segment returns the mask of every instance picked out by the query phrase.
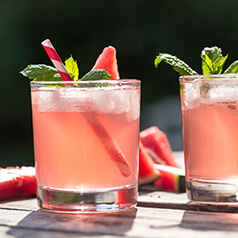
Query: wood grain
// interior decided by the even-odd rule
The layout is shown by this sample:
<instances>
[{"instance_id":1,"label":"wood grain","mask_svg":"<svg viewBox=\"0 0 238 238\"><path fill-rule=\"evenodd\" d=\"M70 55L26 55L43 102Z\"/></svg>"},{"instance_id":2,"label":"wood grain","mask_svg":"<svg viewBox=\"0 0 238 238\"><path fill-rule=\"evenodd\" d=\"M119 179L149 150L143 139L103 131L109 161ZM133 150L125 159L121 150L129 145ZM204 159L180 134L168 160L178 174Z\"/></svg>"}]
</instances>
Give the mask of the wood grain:
<instances>
[{"instance_id":1,"label":"wood grain","mask_svg":"<svg viewBox=\"0 0 238 238\"><path fill-rule=\"evenodd\" d=\"M24 198L0 203L0 237L3 238L18 237L16 238L27 237L41 238L82 237L104 238L113 237L143 237L147 238L160 237L174 237L179 238L190 237L209 238L238 237L238 213L237 206L225 206L203 205L192 204L188 202L185 193L172 193L160 191L156 191L153 186L144 186L140 188L139 195L138 208L123 212L99 214L86 214L76 215L49 213L39 210L35 198Z\"/></svg>"},{"instance_id":2,"label":"wood grain","mask_svg":"<svg viewBox=\"0 0 238 238\"><path fill-rule=\"evenodd\" d=\"M166 209L138 207L138 208L126 212L109 214L87 215L74 215L47 213L39 210L35 211L25 211L22 209L0 209L0 237L43 237L76 237L76 234L82 234L86 236L101 237L169 237L217 237L217 238L226 236L231 237L237 237L238 233L238 214L187 211L172 209Z\"/></svg>"}]
</instances>

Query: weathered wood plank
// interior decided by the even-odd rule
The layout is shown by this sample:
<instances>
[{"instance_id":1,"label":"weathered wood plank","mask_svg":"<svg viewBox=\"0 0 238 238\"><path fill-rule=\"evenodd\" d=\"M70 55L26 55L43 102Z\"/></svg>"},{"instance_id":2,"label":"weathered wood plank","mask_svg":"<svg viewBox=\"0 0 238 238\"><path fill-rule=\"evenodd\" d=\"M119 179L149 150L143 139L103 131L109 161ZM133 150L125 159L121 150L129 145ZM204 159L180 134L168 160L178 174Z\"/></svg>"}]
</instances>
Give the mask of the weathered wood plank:
<instances>
[{"instance_id":1,"label":"weathered wood plank","mask_svg":"<svg viewBox=\"0 0 238 238\"><path fill-rule=\"evenodd\" d=\"M138 199L138 206L143 207L160 208L177 209L195 211L221 212L224 213L238 213L238 204L236 205L228 205L204 204L192 203L188 201L185 193L177 193L158 191L152 191L148 192L143 190L144 191L140 191L140 195Z\"/></svg>"},{"instance_id":2,"label":"weathered wood plank","mask_svg":"<svg viewBox=\"0 0 238 238\"><path fill-rule=\"evenodd\" d=\"M35 211L39 209L38 204L37 206L37 201L35 197L24 197L26 198L22 198L13 200L4 201L0 202L0 209L5 209L18 210L31 211Z\"/></svg>"},{"instance_id":3,"label":"weathered wood plank","mask_svg":"<svg viewBox=\"0 0 238 238\"><path fill-rule=\"evenodd\" d=\"M84 234L86 236L91 236L95 237L99 236L108 237L112 236L139 237L202 237L214 237L218 238L226 236L231 237L238 237L238 214L228 214L200 212L167 209L147 208L140 208L129 211L115 214L81 215L74 215L47 213L40 211L35 211L31 212L27 211L8 210L0 209L0 237L6 237L15 235L15 237L30 237L35 233L34 237L42 237L47 234L51 234L51 237L62 237L62 235Z\"/></svg>"},{"instance_id":4,"label":"weathered wood plank","mask_svg":"<svg viewBox=\"0 0 238 238\"><path fill-rule=\"evenodd\" d=\"M60 238L71 237L69 238L79 237L79 234L75 233L66 233L54 231L49 231L30 229L20 228L16 227L0 226L0 237L3 238L14 238L12 237L21 238L19 237L24 238L48 238Z\"/></svg>"}]
</instances>

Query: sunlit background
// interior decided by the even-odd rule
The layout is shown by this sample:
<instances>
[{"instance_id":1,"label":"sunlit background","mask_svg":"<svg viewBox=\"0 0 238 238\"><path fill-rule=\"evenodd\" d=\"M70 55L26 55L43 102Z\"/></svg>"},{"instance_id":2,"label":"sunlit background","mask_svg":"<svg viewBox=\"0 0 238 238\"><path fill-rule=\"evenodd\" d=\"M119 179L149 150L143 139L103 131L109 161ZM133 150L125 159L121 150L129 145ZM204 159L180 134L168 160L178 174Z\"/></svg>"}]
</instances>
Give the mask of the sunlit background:
<instances>
[{"instance_id":1,"label":"sunlit background","mask_svg":"<svg viewBox=\"0 0 238 238\"><path fill-rule=\"evenodd\" d=\"M173 150L182 150L182 135L179 93L178 74L163 62L156 70L154 66L154 59L159 52L167 52L178 56L185 61L198 72L201 73L201 63L200 54L204 46L212 46L216 45L222 48L224 54L230 54L226 66L238 58L238 19L237 15L238 1L234 0L221 1L217 0L201 0L197 1L185 0L176 1L168 0L80 0L43 0L39 1L29 0L0 0L0 59L1 89L0 98L1 102L0 125L1 136L0 159L0 166L19 165L33 165L33 148L29 80L18 73L27 65L41 63L52 65L40 42L49 37L63 60L72 54L79 64L81 75L89 71L94 64L96 59L105 46L112 45L117 48L117 56L121 78L136 78L142 80L141 130L149 126L156 125L167 134Z\"/></svg>"}]
</instances>

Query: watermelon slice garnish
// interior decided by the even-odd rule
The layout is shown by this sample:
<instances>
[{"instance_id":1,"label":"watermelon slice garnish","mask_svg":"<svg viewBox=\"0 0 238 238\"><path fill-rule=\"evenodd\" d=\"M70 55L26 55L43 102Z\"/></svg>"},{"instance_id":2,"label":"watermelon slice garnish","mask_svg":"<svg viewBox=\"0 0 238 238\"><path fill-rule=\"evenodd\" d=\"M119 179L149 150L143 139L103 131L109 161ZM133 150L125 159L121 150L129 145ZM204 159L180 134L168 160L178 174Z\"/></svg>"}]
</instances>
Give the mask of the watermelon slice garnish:
<instances>
[{"instance_id":1,"label":"watermelon slice garnish","mask_svg":"<svg viewBox=\"0 0 238 238\"><path fill-rule=\"evenodd\" d=\"M110 136L97 118L93 118L95 119L90 123L92 127L95 132L103 142L105 146L105 148L111 156L112 159L116 164L120 171L124 177L128 177L131 173L131 170L127 161L124 155L116 143ZM110 75L111 79L119 79L119 75L117 62L116 55L116 50L113 46L109 46L104 48L102 53L101 53L96 61L95 65L93 66L92 70L101 69L103 69L107 71Z\"/></svg>"},{"instance_id":2,"label":"watermelon slice garnish","mask_svg":"<svg viewBox=\"0 0 238 238\"><path fill-rule=\"evenodd\" d=\"M4 200L34 195L36 194L36 185L35 168L33 167L8 167L4 169L2 167L0 170L0 200Z\"/></svg>"},{"instance_id":3,"label":"watermelon slice garnish","mask_svg":"<svg viewBox=\"0 0 238 238\"><path fill-rule=\"evenodd\" d=\"M176 168L171 166L164 165L154 164L154 168L160 172L161 174L161 178L160 178L154 182L154 184L159 190L177 192L185 192L185 170L180 168Z\"/></svg>"},{"instance_id":4,"label":"watermelon slice garnish","mask_svg":"<svg viewBox=\"0 0 238 238\"><path fill-rule=\"evenodd\" d=\"M110 75L111 79L120 79L118 69L116 54L116 50L114 47L110 46L106 47L105 47L102 52L97 59L94 66L93 66L92 70L101 69L103 69L107 71Z\"/></svg>"},{"instance_id":5,"label":"watermelon slice garnish","mask_svg":"<svg viewBox=\"0 0 238 238\"><path fill-rule=\"evenodd\" d=\"M175 167L179 167L176 162L170 146L169 142L165 133L161 131L158 127L154 126L151 127L146 129L140 132L140 140L148 152L155 162L155 163L167 165Z\"/></svg>"},{"instance_id":6,"label":"watermelon slice garnish","mask_svg":"<svg viewBox=\"0 0 238 238\"><path fill-rule=\"evenodd\" d=\"M147 152L142 143L140 143L139 146L139 185L141 185L151 183L153 182L160 177L160 172L155 168L154 167L154 162L153 160Z\"/></svg>"}]
</instances>

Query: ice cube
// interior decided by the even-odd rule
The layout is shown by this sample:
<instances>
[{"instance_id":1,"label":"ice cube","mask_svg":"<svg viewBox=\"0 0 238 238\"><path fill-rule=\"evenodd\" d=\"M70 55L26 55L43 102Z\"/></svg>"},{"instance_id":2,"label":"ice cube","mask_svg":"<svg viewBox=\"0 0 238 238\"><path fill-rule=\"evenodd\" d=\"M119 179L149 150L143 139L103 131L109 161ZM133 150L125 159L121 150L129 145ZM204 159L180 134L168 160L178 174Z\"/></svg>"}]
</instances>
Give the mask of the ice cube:
<instances>
[{"instance_id":1,"label":"ice cube","mask_svg":"<svg viewBox=\"0 0 238 238\"><path fill-rule=\"evenodd\" d=\"M227 102L233 102L233 103L238 101L238 88L233 87L219 86L220 87L212 88L208 91L208 99L203 101L205 102L203 103L212 104L210 103Z\"/></svg>"},{"instance_id":2,"label":"ice cube","mask_svg":"<svg viewBox=\"0 0 238 238\"><path fill-rule=\"evenodd\" d=\"M140 115L140 92L134 90L130 90L130 94L128 91L129 97L128 95L130 103L130 108L127 114L126 115L128 121L130 121L138 119Z\"/></svg>"},{"instance_id":3,"label":"ice cube","mask_svg":"<svg viewBox=\"0 0 238 238\"><path fill-rule=\"evenodd\" d=\"M184 108L186 108L191 109L199 106L201 102L200 97L200 91L198 82L191 82L193 83L188 83L184 84L183 95L183 100L182 104Z\"/></svg>"},{"instance_id":4,"label":"ice cube","mask_svg":"<svg viewBox=\"0 0 238 238\"><path fill-rule=\"evenodd\" d=\"M75 90L67 90L62 93L61 92L60 99L61 103L64 108L63 110L66 112L71 112L78 111L76 112L82 111L86 111L90 110L91 106L91 92L92 91L83 89L77 88L73 89Z\"/></svg>"},{"instance_id":5,"label":"ice cube","mask_svg":"<svg viewBox=\"0 0 238 238\"><path fill-rule=\"evenodd\" d=\"M114 113L120 114L129 112L131 107L130 106L131 102L130 100L131 98L129 93L128 90L124 89L126 90L119 90L114 92L113 95L113 99L115 103L116 107L114 111L116 112Z\"/></svg>"},{"instance_id":6,"label":"ice cube","mask_svg":"<svg viewBox=\"0 0 238 238\"><path fill-rule=\"evenodd\" d=\"M121 114L129 111L130 109L130 103L129 98L125 90L121 90L117 89L112 90L108 88L103 90L98 90L93 93L93 98L94 110L101 114Z\"/></svg>"},{"instance_id":7,"label":"ice cube","mask_svg":"<svg viewBox=\"0 0 238 238\"><path fill-rule=\"evenodd\" d=\"M32 94L37 94L37 96L33 96L35 100L37 97L38 109L41 112L60 112L65 111L63 112L83 111L88 110L88 106L90 105L91 98L88 92L82 90L77 88L73 89L69 89L47 90L37 91Z\"/></svg>"},{"instance_id":8,"label":"ice cube","mask_svg":"<svg viewBox=\"0 0 238 238\"><path fill-rule=\"evenodd\" d=\"M112 96L110 91L102 90L97 90L92 94L93 96L93 110L103 114L107 114L112 112L114 110L115 104L114 106L114 101L112 100Z\"/></svg>"}]
</instances>

